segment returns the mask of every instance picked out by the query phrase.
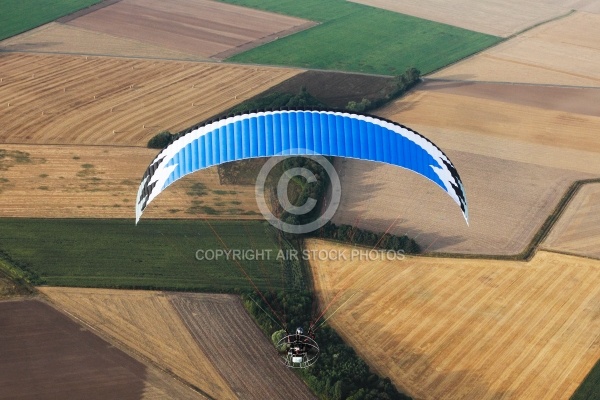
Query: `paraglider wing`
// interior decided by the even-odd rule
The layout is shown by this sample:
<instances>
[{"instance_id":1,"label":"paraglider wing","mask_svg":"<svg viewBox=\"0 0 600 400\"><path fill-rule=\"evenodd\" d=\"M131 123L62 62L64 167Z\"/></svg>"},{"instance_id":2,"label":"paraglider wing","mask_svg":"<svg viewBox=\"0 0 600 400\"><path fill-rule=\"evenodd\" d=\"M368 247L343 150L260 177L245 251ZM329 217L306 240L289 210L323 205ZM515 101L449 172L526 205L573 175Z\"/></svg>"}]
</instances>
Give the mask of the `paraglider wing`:
<instances>
[{"instance_id":1,"label":"paraglider wing","mask_svg":"<svg viewBox=\"0 0 600 400\"><path fill-rule=\"evenodd\" d=\"M371 116L330 111L282 110L248 113L219 120L200 127L181 137L161 151L145 172L138 191L136 205L136 225L149 203L172 183L186 175L202 169L228 162L251 158L285 155L298 155L319 154L325 156L345 157L385 163L405 168L436 182L460 207L468 224L468 209L462 182L456 169L446 155L433 143L421 135L401 125Z\"/></svg>"}]
</instances>

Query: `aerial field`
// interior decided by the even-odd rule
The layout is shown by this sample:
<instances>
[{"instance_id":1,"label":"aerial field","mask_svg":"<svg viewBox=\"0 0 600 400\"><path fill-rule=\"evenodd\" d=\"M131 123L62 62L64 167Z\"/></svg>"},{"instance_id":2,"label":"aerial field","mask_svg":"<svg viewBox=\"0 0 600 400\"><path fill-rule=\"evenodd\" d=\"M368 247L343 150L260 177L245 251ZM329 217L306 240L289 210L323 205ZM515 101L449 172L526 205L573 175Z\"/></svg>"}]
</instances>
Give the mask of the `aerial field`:
<instances>
[{"instance_id":1,"label":"aerial field","mask_svg":"<svg viewBox=\"0 0 600 400\"><path fill-rule=\"evenodd\" d=\"M377 111L378 115L407 125L418 130L444 149L454 149L507 159L577 171L600 174L600 163L587 164L600 152L600 144L595 130L600 122L600 113L592 105L600 99L600 89L553 88L553 90L538 90L525 85L498 85L464 83L432 82ZM473 133L480 139L476 141L465 138ZM491 146L490 143L503 141L504 145ZM488 91L489 95L481 95L482 89ZM560 103L564 95L564 103ZM493 95L497 89L498 95Z\"/></svg>"},{"instance_id":2,"label":"aerial field","mask_svg":"<svg viewBox=\"0 0 600 400\"><path fill-rule=\"evenodd\" d=\"M596 39L600 34L600 14L576 12L569 16L537 27L481 53L435 73L431 77L465 81L477 81L514 82L557 85L588 86L596 87L600 86L600 44Z\"/></svg>"},{"instance_id":3,"label":"aerial field","mask_svg":"<svg viewBox=\"0 0 600 400\"><path fill-rule=\"evenodd\" d=\"M515 0L504 1L500 2L496 0L475 0L450 3L442 0L428 0L424 1L416 0L403 1L387 0L350 0L354 2L434 21L496 36L505 37L552 18L569 12L570 8L551 1L544 1L532 3Z\"/></svg>"},{"instance_id":4,"label":"aerial field","mask_svg":"<svg viewBox=\"0 0 600 400\"><path fill-rule=\"evenodd\" d=\"M237 398L211 363L173 307L168 297L160 292L99 289L91 289L40 287L41 292L60 308L75 316L103 334L150 360L164 370L172 372L187 384L196 387L213 398L226 399Z\"/></svg>"},{"instance_id":5,"label":"aerial field","mask_svg":"<svg viewBox=\"0 0 600 400\"><path fill-rule=\"evenodd\" d=\"M581 175L569 171L542 167L526 163L509 161L465 152L445 151L461 175L465 187L469 210L469 225L466 224L460 209L448 195L436 185L420 176L400 168L365 161L337 159L335 165L341 180L342 200L333 221L337 224L348 224L378 232L386 232L413 237L425 252L444 252L495 255L514 255L524 250L571 183Z\"/></svg>"},{"instance_id":6,"label":"aerial field","mask_svg":"<svg viewBox=\"0 0 600 400\"><path fill-rule=\"evenodd\" d=\"M568 399L600 357L600 321L597 317L600 298L600 261L540 251L529 263L522 262L409 257L403 260L391 261L365 261L358 258L346 260L313 260L311 264L316 290L322 303L327 304L340 290L357 293L328 321L379 374L390 377L395 384L417 398L432 399L441 397L450 399L539 398ZM309 250L352 250L329 242L311 241L306 245ZM330 309L336 309L341 300L335 300Z\"/></svg>"},{"instance_id":7,"label":"aerial field","mask_svg":"<svg viewBox=\"0 0 600 400\"><path fill-rule=\"evenodd\" d=\"M134 221L137 190L144 172L159 150L136 147L113 146L21 145L0 145L0 200L3 204L0 215L4 217L89 218L128 218ZM210 168L198 172L175 183L152 203L144 214L144 218L167 218L256 219L260 214L256 203L254 186L229 185L221 184L217 168Z\"/></svg>"},{"instance_id":8,"label":"aerial field","mask_svg":"<svg viewBox=\"0 0 600 400\"><path fill-rule=\"evenodd\" d=\"M303 382L281 363L275 350L244 309L238 297L225 295L203 294L168 294L159 292L42 287L41 291L59 306L107 336L149 359L162 369L170 371L185 382L218 399L286 399L294 392L293 398L314 398Z\"/></svg>"},{"instance_id":9,"label":"aerial field","mask_svg":"<svg viewBox=\"0 0 600 400\"><path fill-rule=\"evenodd\" d=\"M244 308L238 296L206 294L174 294L169 296L172 303L198 343L235 393L242 399L311 399L315 397L297 375L285 366L273 346Z\"/></svg>"},{"instance_id":10,"label":"aerial field","mask_svg":"<svg viewBox=\"0 0 600 400\"><path fill-rule=\"evenodd\" d=\"M43 219L7 218L2 220L2 229L0 233L0 249L38 278L36 283L63 286L182 290L189 290L209 292L232 292L242 290L254 290L254 285L264 290L281 290L284 283L281 262L276 259L279 250L278 241L265 222L249 221L154 220L142 219L136 227L133 219ZM249 255L235 262L233 256L215 255L217 249L237 249ZM253 257L255 249L265 252L263 258Z\"/></svg>"},{"instance_id":11,"label":"aerial field","mask_svg":"<svg viewBox=\"0 0 600 400\"><path fill-rule=\"evenodd\" d=\"M600 183L595 183L582 186L543 243L543 247L546 248L591 257L600 258L600 249L597 244L600 243Z\"/></svg>"},{"instance_id":12,"label":"aerial field","mask_svg":"<svg viewBox=\"0 0 600 400\"><path fill-rule=\"evenodd\" d=\"M470 210L470 226L466 226L456 205L436 186L418 176L393 167L351 160L337 160L342 186L342 203L333 222L352 224L375 230L404 234L414 237L425 251L434 251L498 255L517 254L523 250L574 180L600 177L599 148L596 132L600 119L594 106L600 98L600 91L593 89L554 88L546 90L526 86L471 83L428 82L417 90L379 110L377 114L413 128L438 144L454 163L462 177Z\"/></svg>"},{"instance_id":13,"label":"aerial field","mask_svg":"<svg viewBox=\"0 0 600 400\"><path fill-rule=\"evenodd\" d=\"M2 323L0 334L0 352L2 359L0 366L0 383L2 390L0 398L9 399L77 398L96 399L116 398L123 399L159 399L164 398L199 399L207 398L196 393L155 368L143 364L87 330L45 303L37 300L9 301L0 302L0 319Z\"/></svg>"},{"instance_id":14,"label":"aerial field","mask_svg":"<svg viewBox=\"0 0 600 400\"><path fill-rule=\"evenodd\" d=\"M227 109L296 74L297 70L167 61L133 60L98 57L39 55L11 53L0 56L2 60L0 67L0 98L4 99L0 107L0 143L73 144L99 145L103 144L144 146L151 137L162 130L180 131Z\"/></svg>"},{"instance_id":15,"label":"aerial field","mask_svg":"<svg viewBox=\"0 0 600 400\"><path fill-rule=\"evenodd\" d=\"M58 18L94 4L100 2L100 0L65 0L58 2L48 2L44 0L3 0L0 6L0 40L4 39L52 21Z\"/></svg>"},{"instance_id":16,"label":"aerial field","mask_svg":"<svg viewBox=\"0 0 600 400\"><path fill-rule=\"evenodd\" d=\"M119 37L127 38L202 57L211 57L219 59L254 46L266 41L273 40L314 25L311 21L238 7L218 2L205 0L179 0L171 1L167 4L159 0L123 0L68 22L70 25Z\"/></svg>"},{"instance_id":17,"label":"aerial field","mask_svg":"<svg viewBox=\"0 0 600 400\"><path fill-rule=\"evenodd\" d=\"M254 0L227 0L227 2L296 16L322 22L317 26L226 59L233 62L294 66L304 68L330 69L388 75L399 75L412 66L424 73L428 73L499 42L500 38L438 23L340 0L323 1L319 0L268 2L258 2Z\"/></svg>"},{"instance_id":18,"label":"aerial field","mask_svg":"<svg viewBox=\"0 0 600 400\"><path fill-rule=\"evenodd\" d=\"M74 54L93 55L138 58L152 58L201 61L209 61L209 58L180 52L130 39L118 37L56 22L52 22L22 34L12 37L0 42L0 51L43 53Z\"/></svg>"}]
</instances>

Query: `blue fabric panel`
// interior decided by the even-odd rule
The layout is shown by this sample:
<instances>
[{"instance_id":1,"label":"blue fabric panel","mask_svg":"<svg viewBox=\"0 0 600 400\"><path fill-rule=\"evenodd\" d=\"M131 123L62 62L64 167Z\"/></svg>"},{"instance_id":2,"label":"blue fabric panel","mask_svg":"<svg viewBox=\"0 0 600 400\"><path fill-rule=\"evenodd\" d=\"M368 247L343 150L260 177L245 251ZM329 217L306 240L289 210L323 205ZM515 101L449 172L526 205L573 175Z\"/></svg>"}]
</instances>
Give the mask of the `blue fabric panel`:
<instances>
[{"instance_id":1,"label":"blue fabric panel","mask_svg":"<svg viewBox=\"0 0 600 400\"><path fill-rule=\"evenodd\" d=\"M360 140L360 158L364 158L368 156L368 137L372 132L373 128L372 126L368 126L366 131L361 135Z\"/></svg>"},{"instance_id":2,"label":"blue fabric panel","mask_svg":"<svg viewBox=\"0 0 600 400\"><path fill-rule=\"evenodd\" d=\"M257 118L252 118L254 119L249 120L250 129L256 132L257 136L257 157L263 157L267 155L266 147L266 130L263 126L263 129L258 129ZM272 125L272 121L271 123L268 125Z\"/></svg>"},{"instance_id":3,"label":"blue fabric panel","mask_svg":"<svg viewBox=\"0 0 600 400\"><path fill-rule=\"evenodd\" d=\"M290 151L290 149L297 149L298 145L298 133L300 124L304 125L303 124L303 118L296 112L292 112L290 116L293 122L290 126L289 139L289 146L286 148L287 154L297 154L293 151ZM299 121L302 119L302 122Z\"/></svg>"},{"instance_id":4,"label":"blue fabric panel","mask_svg":"<svg viewBox=\"0 0 600 400\"><path fill-rule=\"evenodd\" d=\"M296 137L296 145L292 147L299 149L306 149L306 131L311 128L310 124L313 122L308 120L308 113L297 113L297 129L295 137Z\"/></svg>"},{"instance_id":5,"label":"blue fabric panel","mask_svg":"<svg viewBox=\"0 0 600 400\"><path fill-rule=\"evenodd\" d=\"M231 124L227 124L227 133L229 137L229 132L233 132L233 148L235 156L235 157L232 159L237 160L243 159L244 155L242 151L242 135L236 135L235 132L235 127Z\"/></svg>"},{"instance_id":6,"label":"blue fabric panel","mask_svg":"<svg viewBox=\"0 0 600 400\"><path fill-rule=\"evenodd\" d=\"M213 140L213 136L211 131L210 133L206 134L206 145L205 150L207 161L207 165L210 166L214 165Z\"/></svg>"},{"instance_id":7,"label":"blue fabric panel","mask_svg":"<svg viewBox=\"0 0 600 400\"><path fill-rule=\"evenodd\" d=\"M185 174L188 174L194 171L192 163L192 145L191 143L187 145L186 146L185 150L186 156L186 163Z\"/></svg>"},{"instance_id":8,"label":"blue fabric panel","mask_svg":"<svg viewBox=\"0 0 600 400\"><path fill-rule=\"evenodd\" d=\"M223 129L219 129L214 132L218 135L219 144L220 142L219 151L219 158L221 163L227 162L230 161L227 150L231 147L227 139L226 133Z\"/></svg>"},{"instance_id":9,"label":"blue fabric panel","mask_svg":"<svg viewBox=\"0 0 600 400\"><path fill-rule=\"evenodd\" d=\"M359 158L360 150L360 136L363 131L364 125L363 127L363 122L356 119L351 119L352 123L351 141L352 153L352 157Z\"/></svg>"}]
</instances>

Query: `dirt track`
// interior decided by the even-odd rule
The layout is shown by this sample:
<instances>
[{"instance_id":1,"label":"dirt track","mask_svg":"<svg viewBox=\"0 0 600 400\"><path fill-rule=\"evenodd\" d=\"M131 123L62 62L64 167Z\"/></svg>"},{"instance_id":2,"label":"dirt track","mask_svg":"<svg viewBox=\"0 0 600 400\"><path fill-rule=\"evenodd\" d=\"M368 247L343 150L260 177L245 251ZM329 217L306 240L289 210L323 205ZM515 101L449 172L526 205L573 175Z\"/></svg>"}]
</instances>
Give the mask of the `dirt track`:
<instances>
[{"instance_id":1,"label":"dirt track","mask_svg":"<svg viewBox=\"0 0 600 400\"><path fill-rule=\"evenodd\" d=\"M600 356L600 321L598 317L598 305L600 301L600 261L543 252L538 252L534 259L527 263L486 260L412 258L396 261L366 261L356 258L345 261L317 260L311 264L316 290L325 305L341 290L355 294L329 321L369 364L384 376L389 376L397 386L417 398L472 399L568 399ZM307 249L342 250L341 245L311 241ZM336 309L341 300L336 300L330 309Z\"/></svg>"},{"instance_id":2,"label":"dirt track","mask_svg":"<svg viewBox=\"0 0 600 400\"><path fill-rule=\"evenodd\" d=\"M220 54L232 55L235 48L245 49L254 42L259 43L269 37L275 38L315 25L309 21L277 14L260 11L207 0L172 0L167 4L159 0L124 0L67 22L71 25L120 37L132 39L173 50L202 57L224 58Z\"/></svg>"}]
</instances>

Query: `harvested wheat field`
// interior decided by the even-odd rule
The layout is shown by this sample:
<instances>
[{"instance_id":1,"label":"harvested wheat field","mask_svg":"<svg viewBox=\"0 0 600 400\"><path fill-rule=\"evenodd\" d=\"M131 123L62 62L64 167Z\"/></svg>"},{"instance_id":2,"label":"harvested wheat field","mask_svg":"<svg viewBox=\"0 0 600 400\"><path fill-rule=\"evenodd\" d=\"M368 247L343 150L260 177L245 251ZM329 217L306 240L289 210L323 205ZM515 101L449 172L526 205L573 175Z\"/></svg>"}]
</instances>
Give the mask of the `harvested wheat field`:
<instances>
[{"instance_id":1,"label":"harvested wheat field","mask_svg":"<svg viewBox=\"0 0 600 400\"><path fill-rule=\"evenodd\" d=\"M553 21L535 28L479 54L462 61L431 75L431 77L465 81L478 81L511 82L557 85L600 87L600 43L597 39L600 35L600 14L576 12L567 17Z\"/></svg>"},{"instance_id":2,"label":"harvested wheat field","mask_svg":"<svg viewBox=\"0 0 600 400\"><path fill-rule=\"evenodd\" d=\"M0 200L3 205L0 212L1 217L101 218L135 218L135 200L140 180L147 167L159 150L134 147L112 146L94 146L0 145ZM180 180L153 202L144 215L149 218L255 218L260 213L256 204L254 186L221 185L217 168L209 168Z\"/></svg>"},{"instance_id":3,"label":"harvested wheat field","mask_svg":"<svg viewBox=\"0 0 600 400\"><path fill-rule=\"evenodd\" d=\"M240 399L311 399L316 398L296 375L284 365L273 346L250 317L244 308L238 296L207 294L178 294L169 296L173 305L177 310L204 352Z\"/></svg>"},{"instance_id":4,"label":"harvested wheat field","mask_svg":"<svg viewBox=\"0 0 600 400\"><path fill-rule=\"evenodd\" d=\"M206 58L184 53L130 39L118 37L54 22L10 38L0 42L0 51L17 52L72 54L109 56L135 58L152 58L199 61L210 61Z\"/></svg>"},{"instance_id":5,"label":"harvested wheat field","mask_svg":"<svg viewBox=\"0 0 600 400\"><path fill-rule=\"evenodd\" d=\"M525 2L517 0L502 1L494 0L470 0L458 2L449 2L442 0L405 0L401 1L393 0L350 0L354 2L451 25L466 29L501 37L506 37L523 30L531 26L567 13L572 9L565 5L558 5L551 0L532 2Z\"/></svg>"},{"instance_id":6,"label":"harvested wheat field","mask_svg":"<svg viewBox=\"0 0 600 400\"><path fill-rule=\"evenodd\" d=\"M458 207L443 190L433 183L416 174L397 167L364 161L337 159L335 165L341 180L342 200L333 221L337 224L345 223L374 231L406 235L415 239L425 252L442 252L497 255L513 255L523 251L571 183L581 175L573 172L452 150L446 152L460 173L465 186L470 216L468 226Z\"/></svg>"},{"instance_id":7,"label":"harvested wheat field","mask_svg":"<svg viewBox=\"0 0 600 400\"><path fill-rule=\"evenodd\" d=\"M171 372L180 378L187 384L200 389L200 391L214 398L229 399L236 397L219 373L214 368L204 351L199 347L171 304L168 297L159 292L145 291L129 291L119 290L41 287L40 291L60 308L80 319L102 334L150 360L162 369Z\"/></svg>"},{"instance_id":8,"label":"harvested wheat field","mask_svg":"<svg viewBox=\"0 0 600 400\"><path fill-rule=\"evenodd\" d=\"M180 131L230 108L299 72L291 69L238 66L172 61L158 61L79 56L40 55L9 53L0 56L0 138L0 143L71 144L99 145L104 144L145 146L148 140L162 130Z\"/></svg>"},{"instance_id":9,"label":"harvested wheat field","mask_svg":"<svg viewBox=\"0 0 600 400\"><path fill-rule=\"evenodd\" d=\"M294 398L315 398L302 381L283 365L275 350L244 309L238 297L229 295L199 294L169 294L151 291L131 291L119 290L42 287L40 289L52 302L108 337L140 354L160 367L176 375L187 383L214 398L271 399L286 399L294 392Z\"/></svg>"},{"instance_id":10,"label":"harvested wheat field","mask_svg":"<svg viewBox=\"0 0 600 400\"><path fill-rule=\"evenodd\" d=\"M328 321L377 372L392 379L396 386L417 398L474 399L568 399L600 357L600 261L539 251L532 261L526 263L505 261L407 257L404 261L366 261L356 258L345 261L311 261L316 291L324 305L341 290L358 292ZM329 242L311 241L307 244L309 250L345 250L350 254L351 248ZM337 301L330 307L335 310Z\"/></svg>"},{"instance_id":11,"label":"harvested wheat field","mask_svg":"<svg viewBox=\"0 0 600 400\"><path fill-rule=\"evenodd\" d=\"M150 400L171 398L186 399L199 399L206 398L191 390L154 367L145 365L118 349L43 302L36 300L0 302L0 319L2 326L0 333L0 385L0 399L45 399L68 398L103 399L109 398Z\"/></svg>"},{"instance_id":12,"label":"harvested wheat field","mask_svg":"<svg viewBox=\"0 0 600 400\"><path fill-rule=\"evenodd\" d=\"M544 248L580 255L591 257L600 258L600 183L584 184L579 190L557 222L543 244Z\"/></svg>"},{"instance_id":13,"label":"harvested wheat field","mask_svg":"<svg viewBox=\"0 0 600 400\"><path fill-rule=\"evenodd\" d=\"M444 150L449 149L464 151L511 160L600 175L600 164L597 160L600 149L598 138L600 122L600 114L595 106L600 99L600 89L564 88L541 88L524 85L429 82L416 91L377 111L378 115L410 126L431 139Z\"/></svg>"},{"instance_id":14,"label":"harvested wheat field","mask_svg":"<svg viewBox=\"0 0 600 400\"><path fill-rule=\"evenodd\" d=\"M313 22L297 18L246 8L209 0L173 0L166 3L160 0L124 0L87 14L68 22L70 25L119 37L132 39L173 50L202 57L211 57L217 59L222 59L265 42L314 26Z\"/></svg>"},{"instance_id":15,"label":"harvested wheat field","mask_svg":"<svg viewBox=\"0 0 600 400\"><path fill-rule=\"evenodd\" d=\"M573 181L600 176L600 149L597 138L600 118L590 107L600 99L600 91L596 89L542 89L529 86L433 82L378 111L379 115L411 127L435 142L446 152L457 168L463 180L470 209L470 226L466 226L458 208L437 186L413 174L394 167L350 160L337 160L342 185L342 202L333 222L352 224L378 231L385 231L392 225L392 232L415 237L425 251L434 251L484 254L517 254L524 249ZM497 99L491 99L496 89L498 93ZM566 99L562 105L557 99Z\"/></svg>"}]
</instances>

